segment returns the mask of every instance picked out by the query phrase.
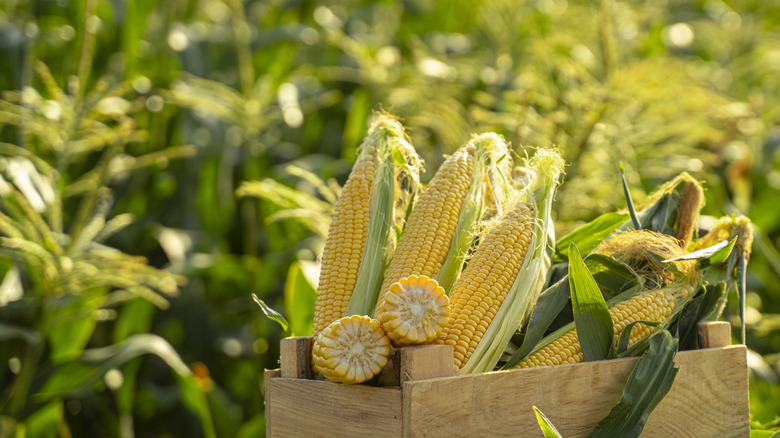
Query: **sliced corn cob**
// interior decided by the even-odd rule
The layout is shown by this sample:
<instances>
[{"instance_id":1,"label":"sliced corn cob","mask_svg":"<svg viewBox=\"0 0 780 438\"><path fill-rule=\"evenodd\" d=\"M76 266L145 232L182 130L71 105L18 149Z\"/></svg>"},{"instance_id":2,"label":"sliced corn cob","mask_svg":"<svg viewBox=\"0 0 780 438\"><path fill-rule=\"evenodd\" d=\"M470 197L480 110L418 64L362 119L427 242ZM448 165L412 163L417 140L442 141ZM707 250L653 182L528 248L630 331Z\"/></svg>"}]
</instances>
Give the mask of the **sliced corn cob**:
<instances>
[{"instance_id":1,"label":"sliced corn cob","mask_svg":"<svg viewBox=\"0 0 780 438\"><path fill-rule=\"evenodd\" d=\"M389 116L379 115L373 122L363 143L360 147L358 159L336 203L324 248L313 323L313 332L315 336L332 322L344 316L353 314L366 315L373 311L386 264L395 246L394 222L396 209L406 211L404 203L411 199L411 192L418 188L417 176L420 166L419 158L405 138L403 127ZM400 185L400 180L410 180Z\"/></svg>"},{"instance_id":2,"label":"sliced corn cob","mask_svg":"<svg viewBox=\"0 0 780 438\"><path fill-rule=\"evenodd\" d=\"M389 338L384 333L378 321L367 316L354 315L339 319L328 326L315 337L312 349L312 357L315 368L326 378L332 381L351 384L364 382L377 375L388 362L391 350Z\"/></svg>"},{"instance_id":3,"label":"sliced corn cob","mask_svg":"<svg viewBox=\"0 0 780 438\"><path fill-rule=\"evenodd\" d=\"M391 340L394 346L399 346L429 343L435 340L446 324L449 316L449 301L444 291L435 280L423 275L413 275L392 284L378 309L378 317L383 329Z\"/></svg>"},{"instance_id":4,"label":"sliced corn cob","mask_svg":"<svg viewBox=\"0 0 780 438\"><path fill-rule=\"evenodd\" d=\"M374 178L375 156L377 151L373 148L366 148L360 155L344 186L335 206L324 247L313 324L313 332L315 336L331 323L341 318L344 314L354 289L363 255L368 232L370 193Z\"/></svg>"},{"instance_id":5,"label":"sliced corn cob","mask_svg":"<svg viewBox=\"0 0 780 438\"><path fill-rule=\"evenodd\" d=\"M497 225L489 231L477 248L465 270L455 283L450 296L451 312L449 322L437 339L437 343L454 345L455 369L460 369L469 359L498 311L522 266L530 244L534 230L535 218L528 206L521 203L505 214Z\"/></svg>"},{"instance_id":6,"label":"sliced corn cob","mask_svg":"<svg viewBox=\"0 0 780 438\"><path fill-rule=\"evenodd\" d=\"M690 296L695 289L692 285L687 284L680 286L676 286L646 291L622 301L615 303L609 310L614 328L614 341L617 343L623 331L630 323L638 321L654 321L662 324L666 322L681 302ZM572 328L520 361L516 367L523 368L557 365L564 363L579 363L585 361L577 335L576 328ZM629 342L630 346L650 335L657 328L641 323L637 323L632 326ZM541 346L546 342L542 341Z\"/></svg>"}]
</instances>

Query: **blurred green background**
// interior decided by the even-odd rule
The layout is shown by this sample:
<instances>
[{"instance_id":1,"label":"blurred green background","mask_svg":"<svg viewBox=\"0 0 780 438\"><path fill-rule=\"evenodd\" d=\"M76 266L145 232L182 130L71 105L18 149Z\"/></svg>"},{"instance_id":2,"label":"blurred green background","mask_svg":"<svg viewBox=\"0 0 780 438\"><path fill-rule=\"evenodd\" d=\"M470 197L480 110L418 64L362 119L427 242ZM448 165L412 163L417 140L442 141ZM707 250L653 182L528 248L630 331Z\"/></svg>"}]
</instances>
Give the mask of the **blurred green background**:
<instances>
[{"instance_id":1,"label":"blurred green background","mask_svg":"<svg viewBox=\"0 0 780 438\"><path fill-rule=\"evenodd\" d=\"M285 290L313 299L306 278L314 278L334 193L346 177L373 110L385 110L401 117L416 148L427 162L427 180L442 160L476 132L499 131L522 157L522 146L557 146L569 164L554 205L559 235L590 219L624 205L618 164L623 161L636 203L680 171L688 171L706 185L705 215L747 214L757 229L748 276L747 322L751 372L751 424L754 437L771 436L780 425L780 151L780 1L625 1L509 0L477 1L137 0L4 0L0 5L0 317L0 437L264 436L262 369L277 367L281 327L265 318L249 296L254 293L280 311L285 310ZM723 317L737 324L735 299Z\"/></svg>"}]
</instances>

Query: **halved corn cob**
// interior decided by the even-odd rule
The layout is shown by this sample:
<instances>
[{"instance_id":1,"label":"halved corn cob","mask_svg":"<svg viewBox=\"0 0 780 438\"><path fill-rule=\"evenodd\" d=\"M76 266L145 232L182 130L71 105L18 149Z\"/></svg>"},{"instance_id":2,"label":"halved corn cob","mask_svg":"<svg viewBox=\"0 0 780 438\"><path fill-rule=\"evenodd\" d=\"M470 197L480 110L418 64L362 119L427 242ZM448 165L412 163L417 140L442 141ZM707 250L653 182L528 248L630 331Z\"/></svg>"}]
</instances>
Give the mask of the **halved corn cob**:
<instances>
[{"instance_id":1,"label":"halved corn cob","mask_svg":"<svg viewBox=\"0 0 780 438\"><path fill-rule=\"evenodd\" d=\"M480 243L462 274L455 283L450 295L451 305L450 320L438 338L437 343L454 345L455 369L460 369L469 359L497 313L522 266L529 248L534 229L535 217L527 205L520 203L512 210L506 213L495 227L491 229Z\"/></svg>"},{"instance_id":2,"label":"halved corn cob","mask_svg":"<svg viewBox=\"0 0 780 438\"><path fill-rule=\"evenodd\" d=\"M397 121L387 115L379 115L373 122L363 143L360 147L358 159L336 203L324 248L313 323L313 335L317 334L331 323L345 315L367 315L373 311L386 263L395 246L394 224L396 208L406 211L402 201L410 199L409 192L417 190L417 173L420 167L419 158L406 140L403 128ZM409 179L411 183L401 184L397 182L401 179Z\"/></svg>"},{"instance_id":3,"label":"halved corn cob","mask_svg":"<svg viewBox=\"0 0 780 438\"><path fill-rule=\"evenodd\" d=\"M367 316L354 315L339 319L328 326L315 337L312 349L312 357L315 368L326 378L332 381L351 384L364 382L377 375L388 362L391 350L390 341L382 329L378 321Z\"/></svg>"},{"instance_id":4,"label":"halved corn cob","mask_svg":"<svg viewBox=\"0 0 780 438\"><path fill-rule=\"evenodd\" d=\"M609 310L614 329L614 341L617 343L623 331L630 323L638 321L651 321L665 323L682 301L691 296L697 287L689 284L684 284L665 288L646 291L614 304ZM564 363L578 363L583 362L584 358L579 341L576 328L572 328L559 337L549 340L546 345L544 340L539 344L544 346L535 351L518 363L516 367L523 368L557 365ZM657 328L641 323L637 323L632 326L629 342L630 346L650 335Z\"/></svg>"},{"instance_id":5,"label":"halved corn cob","mask_svg":"<svg viewBox=\"0 0 780 438\"><path fill-rule=\"evenodd\" d=\"M435 280L423 275L419 276L413 275L392 284L377 310L379 320L383 329L391 340L394 346L399 346L429 343L435 340L446 324L449 316L449 301L444 291Z\"/></svg>"}]
</instances>

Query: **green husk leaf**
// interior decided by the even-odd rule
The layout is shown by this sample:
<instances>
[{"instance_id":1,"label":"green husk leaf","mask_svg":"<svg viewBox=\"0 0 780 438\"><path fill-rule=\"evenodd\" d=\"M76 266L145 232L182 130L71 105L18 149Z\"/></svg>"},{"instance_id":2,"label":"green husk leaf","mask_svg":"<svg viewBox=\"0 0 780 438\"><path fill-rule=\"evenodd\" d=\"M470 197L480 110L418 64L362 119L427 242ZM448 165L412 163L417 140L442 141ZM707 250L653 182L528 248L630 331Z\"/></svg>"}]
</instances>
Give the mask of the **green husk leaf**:
<instances>
[{"instance_id":1,"label":"green husk leaf","mask_svg":"<svg viewBox=\"0 0 780 438\"><path fill-rule=\"evenodd\" d=\"M576 229L569 234L561 238L556 245L555 250L554 262L562 262L568 260L568 253L570 244L576 244L580 251L586 254L590 254L604 239L626 222L630 215L615 212L603 214L592 221Z\"/></svg>"},{"instance_id":2,"label":"green husk leaf","mask_svg":"<svg viewBox=\"0 0 780 438\"><path fill-rule=\"evenodd\" d=\"M535 406L532 407L536 415L537 420L541 428L545 438L563 438L549 419Z\"/></svg>"},{"instance_id":3,"label":"green husk leaf","mask_svg":"<svg viewBox=\"0 0 780 438\"><path fill-rule=\"evenodd\" d=\"M649 326L656 327L660 326L660 322L654 321L647 321L641 320L629 323L624 329L620 335L617 347L617 354L620 354L624 352L628 349L628 344L630 340L630 335L634 325L641 323Z\"/></svg>"},{"instance_id":4,"label":"green husk leaf","mask_svg":"<svg viewBox=\"0 0 780 438\"><path fill-rule=\"evenodd\" d=\"M678 343L666 329L650 337L649 347L639 360L628 379L621 398L606 417L599 423L589 436L590 438L611 437L631 438L639 436L642 432L646 422L653 410L670 390L679 369L674 367L674 357L678 348Z\"/></svg>"},{"instance_id":5,"label":"green husk leaf","mask_svg":"<svg viewBox=\"0 0 780 438\"><path fill-rule=\"evenodd\" d=\"M613 344L613 324L605 301L593 277L588 270L581 257L576 245L572 244L569 251L570 261L569 279L571 291L571 295L575 324L585 361L605 360L609 357Z\"/></svg>"},{"instance_id":6,"label":"green husk leaf","mask_svg":"<svg viewBox=\"0 0 780 438\"><path fill-rule=\"evenodd\" d=\"M745 252L740 252L737 264L737 292L739 299L740 326L741 334L741 343L745 345L746 339L745 309L746 303L746 281L747 259Z\"/></svg>"}]
</instances>

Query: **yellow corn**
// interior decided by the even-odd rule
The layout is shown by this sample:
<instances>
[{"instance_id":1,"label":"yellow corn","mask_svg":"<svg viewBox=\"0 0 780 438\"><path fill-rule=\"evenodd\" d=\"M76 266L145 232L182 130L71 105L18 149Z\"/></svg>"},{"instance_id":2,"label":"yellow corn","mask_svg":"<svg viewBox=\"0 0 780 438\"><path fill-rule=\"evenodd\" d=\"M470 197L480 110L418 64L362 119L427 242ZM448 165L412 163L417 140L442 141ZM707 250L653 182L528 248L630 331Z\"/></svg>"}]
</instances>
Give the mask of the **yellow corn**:
<instances>
[{"instance_id":1,"label":"yellow corn","mask_svg":"<svg viewBox=\"0 0 780 438\"><path fill-rule=\"evenodd\" d=\"M349 383L362 383L377 375L388 362L391 350L390 341L382 329L378 321L367 316L353 315L338 320L329 325L315 337L312 349L312 357L315 368L326 378L334 382Z\"/></svg>"},{"instance_id":2,"label":"yellow corn","mask_svg":"<svg viewBox=\"0 0 780 438\"><path fill-rule=\"evenodd\" d=\"M637 321L652 321L664 323L677 305L678 300L690 294L690 287L674 287L647 291L623 301L619 302L609 309L614 328L614 339L617 343L623 331L628 324ZM557 365L564 363L578 363L583 362L584 358L578 338L576 329L572 329L559 338L528 356L518 363L517 367L522 368ZM630 346L651 334L657 328L641 323L637 323L632 327L629 342Z\"/></svg>"},{"instance_id":3,"label":"yellow corn","mask_svg":"<svg viewBox=\"0 0 780 438\"><path fill-rule=\"evenodd\" d=\"M345 184L335 206L323 251L321 269L313 322L313 332L315 336L326 327L344 315L354 289L365 247L369 225L369 210L372 184L374 177L374 166L375 150L361 154Z\"/></svg>"},{"instance_id":4,"label":"yellow corn","mask_svg":"<svg viewBox=\"0 0 780 438\"><path fill-rule=\"evenodd\" d=\"M447 323L449 312L449 301L443 288L434 280L426 276L420 276L412 275L391 285L381 305L378 309L378 318L385 332L395 346L422 344L434 341Z\"/></svg>"},{"instance_id":5,"label":"yellow corn","mask_svg":"<svg viewBox=\"0 0 780 438\"><path fill-rule=\"evenodd\" d=\"M455 368L460 369L467 361L476 348L505 298L523 264L533 233L535 221L531 210L524 204L520 204L505 214L497 225L487 233L475 251L466 268L456 282L450 295L451 314L447 325L437 339L437 343L454 345Z\"/></svg>"},{"instance_id":6,"label":"yellow corn","mask_svg":"<svg viewBox=\"0 0 780 438\"><path fill-rule=\"evenodd\" d=\"M422 275L433 278L438 272L447 256L453 236L457 227L460 210L469 187L474 161L474 146L470 145L460 149L442 164L413 208L393 256L386 270L378 301L376 316L383 300L392 284L411 275Z\"/></svg>"}]
</instances>

